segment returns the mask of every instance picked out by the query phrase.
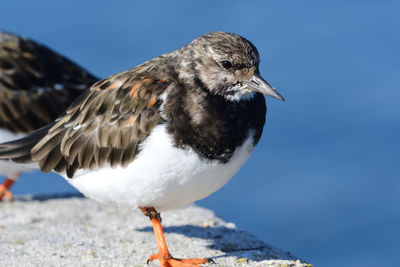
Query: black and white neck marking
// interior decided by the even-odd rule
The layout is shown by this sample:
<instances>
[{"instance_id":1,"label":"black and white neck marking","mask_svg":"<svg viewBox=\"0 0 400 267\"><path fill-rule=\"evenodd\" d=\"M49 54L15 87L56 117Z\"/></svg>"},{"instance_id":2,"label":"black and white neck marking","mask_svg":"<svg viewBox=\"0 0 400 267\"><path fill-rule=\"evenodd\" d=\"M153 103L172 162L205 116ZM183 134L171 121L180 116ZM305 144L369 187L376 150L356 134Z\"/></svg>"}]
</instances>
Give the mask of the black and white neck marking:
<instances>
[{"instance_id":1,"label":"black and white neck marking","mask_svg":"<svg viewBox=\"0 0 400 267\"><path fill-rule=\"evenodd\" d=\"M246 86L240 83L238 83L234 85L225 89L221 89L219 93L224 96L226 100L233 102L248 101L252 99L255 95L255 92L250 90L246 88Z\"/></svg>"}]
</instances>

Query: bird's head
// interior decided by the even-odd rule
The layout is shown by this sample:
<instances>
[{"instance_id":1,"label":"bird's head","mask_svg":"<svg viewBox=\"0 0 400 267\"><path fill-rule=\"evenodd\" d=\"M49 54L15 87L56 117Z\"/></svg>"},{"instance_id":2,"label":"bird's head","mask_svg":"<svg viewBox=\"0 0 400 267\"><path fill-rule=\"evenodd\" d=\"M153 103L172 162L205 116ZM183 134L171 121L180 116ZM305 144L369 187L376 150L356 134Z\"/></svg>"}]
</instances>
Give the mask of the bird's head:
<instances>
[{"instance_id":1,"label":"bird's head","mask_svg":"<svg viewBox=\"0 0 400 267\"><path fill-rule=\"evenodd\" d=\"M191 60L191 66L186 66L186 68L191 68L194 72L195 78L209 90L214 94L222 95L229 100L238 101L251 98L255 91L275 98L281 100L285 99L259 75L259 54L256 48L251 42L240 36L235 34L222 32L213 32L202 36L196 39L187 46L183 48L187 54L190 54Z\"/></svg>"}]
</instances>

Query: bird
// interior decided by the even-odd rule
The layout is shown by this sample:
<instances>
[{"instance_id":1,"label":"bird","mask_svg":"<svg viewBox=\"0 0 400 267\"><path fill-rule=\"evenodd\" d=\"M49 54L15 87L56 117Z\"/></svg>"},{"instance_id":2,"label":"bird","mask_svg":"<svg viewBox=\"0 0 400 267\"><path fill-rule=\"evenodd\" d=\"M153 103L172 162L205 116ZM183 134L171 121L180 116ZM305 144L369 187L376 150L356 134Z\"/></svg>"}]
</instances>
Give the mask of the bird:
<instances>
[{"instance_id":1,"label":"bird","mask_svg":"<svg viewBox=\"0 0 400 267\"><path fill-rule=\"evenodd\" d=\"M87 197L106 203L112 203L140 210L150 218L158 247L158 252L149 257L149 261L159 260L160 266L167 267L199 266L211 262L210 258L184 259L174 258L168 250L161 223L161 212L182 208L215 192L228 182L247 160L261 137L266 117L266 105L264 95L283 100L282 96L262 78L259 68L260 57L257 49L250 41L237 34L224 32L212 32L200 36L181 48L154 58L126 71L111 76L96 83L87 90L60 116L53 122L21 139L0 144L0 158L22 164L35 164L44 172L56 171Z\"/></svg>"},{"instance_id":2,"label":"bird","mask_svg":"<svg viewBox=\"0 0 400 267\"><path fill-rule=\"evenodd\" d=\"M90 73L71 61L48 48L32 40L0 30L0 143L21 137L48 124L58 117L79 95L100 79ZM0 201L5 197L11 200L12 196L10 189L22 172L31 171L30 167L0 161L0 174L7 177L0 186Z\"/></svg>"}]
</instances>

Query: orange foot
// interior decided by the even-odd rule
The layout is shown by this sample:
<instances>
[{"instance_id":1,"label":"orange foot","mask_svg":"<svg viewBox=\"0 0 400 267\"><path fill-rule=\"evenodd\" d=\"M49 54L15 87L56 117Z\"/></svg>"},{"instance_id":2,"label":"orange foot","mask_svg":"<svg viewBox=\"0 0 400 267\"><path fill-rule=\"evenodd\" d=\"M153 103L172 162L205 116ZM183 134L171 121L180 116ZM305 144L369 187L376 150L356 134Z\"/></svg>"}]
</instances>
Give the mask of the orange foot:
<instances>
[{"instance_id":1,"label":"orange foot","mask_svg":"<svg viewBox=\"0 0 400 267\"><path fill-rule=\"evenodd\" d=\"M155 255L151 255L147 263L151 262L156 259L160 261L160 266L163 267L202 267L198 264L204 264L211 263L214 262L210 259L205 258L191 259L180 259L174 258L170 255L168 255L164 256L164 255L160 256L159 254L153 254Z\"/></svg>"},{"instance_id":2,"label":"orange foot","mask_svg":"<svg viewBox=\"0 0 400 267\"><path fill-rule=\"evenodd\" d=\"M152 255L147 262L147 263L151 262L156 259L160 261L160 267L202 267L198 264L214 263L211 259L204 258L194 259L177 259L172 257L168 250L163 231L161 224L161 219L160 214L156 211L154 207L140 207L141 211L147 216L149 216L151 220L159 251L159 253Z\"/></svg>"},{"instance_id":3,"label":"orange foot","mask_svg":"<svg viewBox=\"0 0 400 267\"><path fill-rule=\"evenodd\" d=\"M7 178L0 186L0 201L2 201L4 196L10 200L12 200L13 196L10 190L9 190L12 185L15 181L15 180Z\"/></svg>"}]
</instances>

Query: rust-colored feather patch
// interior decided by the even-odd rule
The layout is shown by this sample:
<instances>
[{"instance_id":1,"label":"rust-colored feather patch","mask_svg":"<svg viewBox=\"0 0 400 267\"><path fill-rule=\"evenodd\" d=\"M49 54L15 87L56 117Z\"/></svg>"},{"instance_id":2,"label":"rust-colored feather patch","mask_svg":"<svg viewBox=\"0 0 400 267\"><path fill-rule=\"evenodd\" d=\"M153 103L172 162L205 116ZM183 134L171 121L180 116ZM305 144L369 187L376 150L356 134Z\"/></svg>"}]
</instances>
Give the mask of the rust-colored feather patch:
<instances>
[{"instance_id":1,"label":"rust-colored feather patch","mask_svg":"<svg viewBox=\"0 0 400 267\"><path fill-rule=\"evenodd\" d=\"M156 102L157 100L157 96L153 95L151 99L149 101L146 106L148 108L152 107Z\"/></svg>"},{"instance_id":2,"label":"rust-colored feather patch","mask_svg":"<svg viewBox=\"0 0 400 267\"><path fill-rule=\"evenodd\" d=\"M128 119L121 124L122 127L130 127L134 125L138 116L139 115L135 115L134 114L130 115Z\"/></svg>"},{"instance_id":3,"label":"rust-colored feather patch","mask_svg":"<svg viewBox=\"0 0 400 267\"><path fill-rule=\"evenodd\" d=\"M142 83L140 82L136 82L138 83L135 83L133 87L131 89L129 93L129 96L132 98L137 98L139 89L142 85Z\"/></svg>"},{"instance_id":4,"label":"rust-colored feather patch","mask_svg":"<svg viewBox=\"0 0 400 267\"><path fill-rule=\"evenodd\" d=\"M142 78L142 80L144 83L145 84L151 84L154 80L150 78L145 77L147 78Z\"/></svg>"}]
</instances>

